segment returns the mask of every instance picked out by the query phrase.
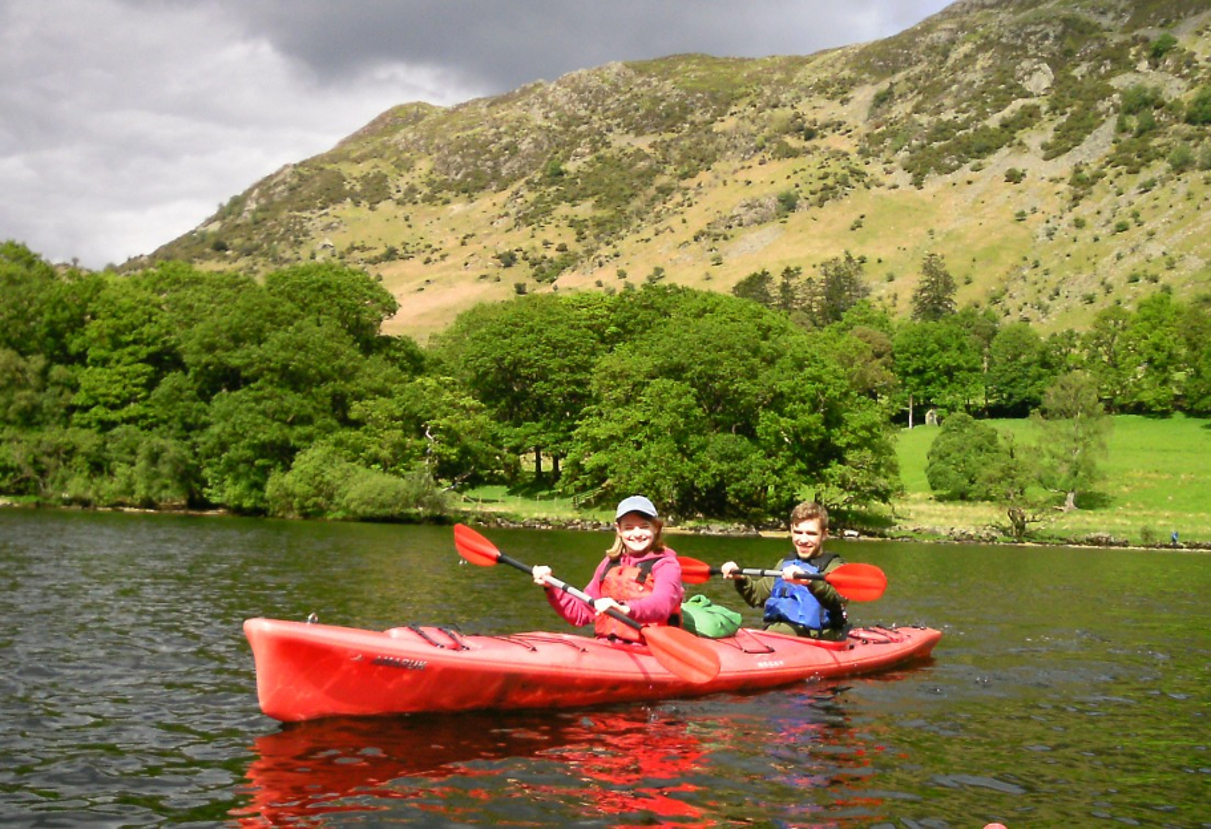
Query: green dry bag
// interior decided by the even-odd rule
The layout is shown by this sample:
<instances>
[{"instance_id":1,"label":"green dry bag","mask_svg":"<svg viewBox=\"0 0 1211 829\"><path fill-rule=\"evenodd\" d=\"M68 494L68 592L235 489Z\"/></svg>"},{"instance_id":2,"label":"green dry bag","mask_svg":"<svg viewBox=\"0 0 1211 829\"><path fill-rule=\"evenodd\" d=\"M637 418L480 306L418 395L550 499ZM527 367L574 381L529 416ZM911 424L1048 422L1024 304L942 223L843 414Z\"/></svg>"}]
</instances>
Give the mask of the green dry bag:
<instances>
[{"instance_id":1,"label":"green dry bag","mask_svg":"<svg viewBox=\"0 0 1211 829\"><path fill-rule=\"evenodd\" d=\"M681 624L683 628L699 636L709 638L721 638L733 635L739 630L742 620L741 614L721 605L717 605L704 595L694 595L681 604Z\"/></svg>"}]
</instances>

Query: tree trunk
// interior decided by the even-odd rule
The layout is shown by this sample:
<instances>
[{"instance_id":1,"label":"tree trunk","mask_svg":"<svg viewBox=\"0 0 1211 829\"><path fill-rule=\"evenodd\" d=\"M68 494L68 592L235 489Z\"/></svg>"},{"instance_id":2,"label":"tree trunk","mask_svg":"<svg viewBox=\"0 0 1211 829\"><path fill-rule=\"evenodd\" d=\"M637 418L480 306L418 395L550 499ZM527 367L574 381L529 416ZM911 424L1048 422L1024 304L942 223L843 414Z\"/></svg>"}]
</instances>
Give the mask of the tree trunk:
<instances>
[{"instance_id":1,"label":"tree trunk","mask_svg":"<svg viewBox=\"0 0 1211 829\"><path fill-rule=\"evenodd\" d=\"M534 447L535 465L535 481L543 481L543 462L542 451L540 447Z\"/></svg>"},{"instance_id":2,"label":"tree trunk","mask_svg":"<svg viewBox=\"0 0 1211 829\"><path fill-rule=\"evenodd\" d=\"M1007 515L1010 522L1011 534L1016 541L1022 541L1025 536L1027 528L1027 520L1025 510L1017 506L1011 506L1007 508Z\"/></svg>"}]
</instances>

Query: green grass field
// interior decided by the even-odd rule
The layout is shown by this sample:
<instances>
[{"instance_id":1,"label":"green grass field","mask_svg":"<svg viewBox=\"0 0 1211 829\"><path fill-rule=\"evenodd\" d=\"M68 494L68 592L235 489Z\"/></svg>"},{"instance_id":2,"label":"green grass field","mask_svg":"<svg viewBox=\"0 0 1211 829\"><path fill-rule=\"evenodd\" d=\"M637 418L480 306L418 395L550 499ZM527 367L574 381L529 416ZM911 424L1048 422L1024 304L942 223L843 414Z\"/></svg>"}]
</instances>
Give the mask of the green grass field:
<instances>
[{"instance_id":1,"label":"green grass field","mask_svg":"<svg viewBox=\"0 0 1211 829\"><path fill-rule=\"evenodd\" d=\"M1107 475L1086 500L1093 506L1068 513L1052 510L1033 526L1031 540L1047 543L1079 541L1105 535L1135 545L1168 544L1171 531L1178 530L1182 543L1211 543L1211 422L1179 416L1163 419L1117 415L1103 467ZM940 429L921 426L900 432L897 448L906 493L883 518L883 533L924 538L975 537L993 540L1009 540L997 528L1006 522L1003 510L993 504L944 503L933 500L925 474L928 450ZM516 521L537 521L612 520L610 505L580 511L570 499L545 492L519 492L500 486L476 488L462 495L461 508L476 512L494 514ZM1001 433L1013 433L1020 447L1032 446L1037 437L1029 420L987 420Z\"/></svg>"},{"instance_id":2,"label":"green grass field","mask_svg":"<svg viewBox=\"0 0 1211 829\"><path fill-rule=\"evenodd\" d=\"M1076 539L1095 534L1109 535L1136 544L1167 543L1173 529L1178 531L1183 542L1211 542L1211 422L1179 416L1164 419L1117 415L1103 467L1107 475L1092 493L1092 507L1065 514L1057 511L1035 528L1040 541ZM936 427L921 427L901 432L897 448L906 495L895 507L896 524L936 529L979 528L1004 522L1004 515L993 505L947 504L933 501L925 475L928 448L940 430ZM1020 446L1031 446L1037 437L1029 420L987 420L1002 433L1012 433Z\"/></svg>"}]
</instances>

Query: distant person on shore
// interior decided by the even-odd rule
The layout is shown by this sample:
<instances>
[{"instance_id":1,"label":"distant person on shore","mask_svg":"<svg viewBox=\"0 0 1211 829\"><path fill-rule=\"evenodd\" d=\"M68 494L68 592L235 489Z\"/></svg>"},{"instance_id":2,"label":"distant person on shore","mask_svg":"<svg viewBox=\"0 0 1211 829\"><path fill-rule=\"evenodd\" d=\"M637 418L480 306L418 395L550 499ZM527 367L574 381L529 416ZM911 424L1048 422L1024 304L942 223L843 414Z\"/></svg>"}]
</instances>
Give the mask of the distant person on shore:
<instances>
[{"instance_id":1,"label":"distant person on shore","mask_svg":"<svg viewBox=\"0 0 1211 829\"><path fill-rule=\"evenodd\" d=\"M1175 548L1179 547L1179 534L1177 530L1173 530L1171 534L1171 547Z\"/></svg>"},{"instance_id":2,"label":"distant person on shore","mask_svg":"<svg viewBox=\"0 0 1211 829\"><path fill-rule=\"evenodd\" d=\"M651 501L643 496L630 496L620 501L616 510L614 542L583 592L595 599L593 608L569 594L547 585L545 580L552 572L550 567L541 564L532 568L534 581L545 587L548 601L565 620L577 627L594 623L596 636L634 642L642 641L640 632L610 616L607 611L614 608L639 623L657 625L680 624L680 604L684 596L681 568L675 552L664 545L662 537L663 523Z\"/></svg>"},{"instance_id":3,"label":"distant person on shore","mask_svg":"<svg viewBox=\"0 0 1211 829\"><path fill-rule=\"evenodd\" d=\"M792 581L796 572L824 575L844 563L839 555L824 552L823 546L828 534L828 515L825 507L815 502L802 502L790 514L790 535L794 550L776 566L782 573L777 577L769 576L754 580L739 573L740 567L733 561L725 562L720 569L725 577L733 579L738 593L751 607L764 607L765 629L775 632L836 641L845 639L849 629L846 612L846 601L833 586L822 580Z\"/></svg>"}]
</instances>

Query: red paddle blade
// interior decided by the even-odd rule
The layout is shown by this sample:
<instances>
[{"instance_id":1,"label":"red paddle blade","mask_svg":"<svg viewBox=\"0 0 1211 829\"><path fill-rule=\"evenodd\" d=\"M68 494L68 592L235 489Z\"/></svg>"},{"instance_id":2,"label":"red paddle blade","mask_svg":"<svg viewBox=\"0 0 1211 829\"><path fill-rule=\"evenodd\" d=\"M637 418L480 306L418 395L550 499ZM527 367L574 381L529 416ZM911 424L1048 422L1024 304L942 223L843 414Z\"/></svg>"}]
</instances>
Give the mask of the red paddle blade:
<instances>
[{"instance_id":1,"label":"red paddle blade","mask_svg":"<svg viewBox=\"0 0 1211 829\"><path fill-rule=\"evenodd\" d=\"M468 526L460 523L455 525L454 530L455 545L459 553L463 558L471 563L482 566L493 566L499 561L500 552L491 541Z\"/></svg>"},{"instance_id":2,"label":"red paddle blade","mask_svg":"<svg viewBox=\"0 0 1211 829\"><path fill-rule=\"evenodd\" d=\"M682 582L690 584L699 584L707 582L713 576L710 565L700 560L682 556L678 556L678 561L681 567L682 575Z\"/></svg>"},{"instance_id":3,"label":"red paddle blade","mask_svg":"<svg viewBox=\"0 0 1211 829\"><path fill-rule=\"evenodd\" d=\"M862 563L847 563L826 574L825 580L847 599L860 602L878 600L883 594L887 585L887 578L881 569L873 565Z\"/></svg>"},{"instance_id":4,"label":"red paddle blade","mask_svg":"<svg viewBox=\"0 0 1211 829\"><path fill-rule=\"evenodd\" d=\"M718 675L721 665L718 653L708 640L700 638L680 628L648 626L643 629L642 634L654 657L668 671L687 681L697 684L711 681Z\"/></svg>"}]
</instances>

